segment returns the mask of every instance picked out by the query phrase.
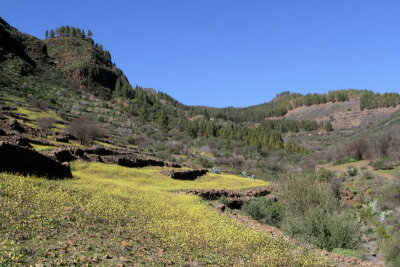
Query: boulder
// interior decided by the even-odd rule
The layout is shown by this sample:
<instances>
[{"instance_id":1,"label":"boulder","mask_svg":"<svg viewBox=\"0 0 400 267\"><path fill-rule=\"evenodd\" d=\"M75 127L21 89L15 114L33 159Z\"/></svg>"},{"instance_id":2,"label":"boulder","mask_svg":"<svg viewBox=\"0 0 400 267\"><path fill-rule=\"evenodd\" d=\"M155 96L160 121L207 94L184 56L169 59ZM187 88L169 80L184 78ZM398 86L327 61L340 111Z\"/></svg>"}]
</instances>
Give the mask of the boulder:
<instances>
[{"instance_id":1,"label":"boulder","mask_svg":"<svg viewBox=\"0 0 400 267\"><path fill-rule=\"evenodd\" d=\"M41 176L45 176L49 178L63 178L72 177L72 174L69 165L65 165L51 158L37 152L33 150L6 142L0 142L0 171L34 175Z\"/></svg>"}]
</instances>

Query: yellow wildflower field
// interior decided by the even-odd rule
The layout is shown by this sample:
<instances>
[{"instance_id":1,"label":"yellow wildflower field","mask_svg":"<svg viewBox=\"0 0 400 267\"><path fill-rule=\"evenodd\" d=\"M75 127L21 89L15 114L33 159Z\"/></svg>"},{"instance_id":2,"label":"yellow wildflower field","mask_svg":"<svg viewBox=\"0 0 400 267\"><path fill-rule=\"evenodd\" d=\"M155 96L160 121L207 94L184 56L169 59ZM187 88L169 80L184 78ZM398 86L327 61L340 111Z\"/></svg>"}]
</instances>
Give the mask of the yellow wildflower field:
<instances>
[{"instance_id":1,"label":"yellow wildflower field","mask_svg":"<svg viewBox=\"0 0 400 267\"><path fill-rule=\"evenodd\" d=\"M196 263L209 265L244 266L326 266L330 263L325 259L306 250L293 247L285 242L244 226L228 215L218 213L210 204L198 197L177 192L183 189L231 189L240 190L268 185L265 181L248 179L226 174L208 174L193 181L174 180L159 173L162 168L151 167L136 169L98 163L91 163L78 161L72 163L73 180L50 180L6 174L0 174L0 247L0 265L47 263L56 264L132 265L136 263L144 265L181 265L189 263ZM20 234L25 238L21 243Z\"/></svg>"}]
</instances>

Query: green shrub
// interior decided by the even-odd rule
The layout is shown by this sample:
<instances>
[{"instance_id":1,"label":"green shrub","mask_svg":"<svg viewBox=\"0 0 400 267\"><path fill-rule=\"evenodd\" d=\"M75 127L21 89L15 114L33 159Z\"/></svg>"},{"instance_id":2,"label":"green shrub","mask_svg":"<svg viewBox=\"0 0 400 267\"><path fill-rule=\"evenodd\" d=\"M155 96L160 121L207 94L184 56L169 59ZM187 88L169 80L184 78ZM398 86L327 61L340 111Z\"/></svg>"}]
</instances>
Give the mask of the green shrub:
<instances>
[{"instance_id":1,"label":"green shrub","mask_svg":"<svg viewBox=\"0 0 400 267\"><path fill-rule=\"evenodd\" d=\"M317 176L318 180L324 182L328 182L334 175L335 174L331 171L325 168L322 168L318 170Z\"/></svg>"},{"instance_id":2,"label":"green shrub","mask_svg":"<svg viewBox=\"0 0 400 267\"><path fill-rule=\"evenodd\" d=\"M243 205L242 209L244 213L250 216L254 219L267 224L275 226L279 226L283 218L285 213L285 209L283 205L279 202L267 198L261 197L261 198L254 200L248 202Z\"/></svg>"},{"instance_id":3,"label":"green shrub","mask_svg":"<svg viewBox=\"0 0 400 267\"><path fill-rule=\"evenodd\" d=\"M386 239L390 237L387 232L386 225L384 224L380 224L380 225L376 227L376 231L379 237L382 238Z\"/></svg>"},{"instance_id":4,"label":"green shrub","mask_svg":"<svg viewBox=\"0 0 400 267\"><path fill-rule=\"evenodd\" d=\"M357 159L353 158L349 158L348 161L348 163L353 163L359 161Z\"/></svg>"},{"instance_id":5,"label":"green shrub","mask_svg":"<svg viewBox=\"0 0 400 267\"><path fill-rule=\"evenodd\" d=\"M400 181L396 180L392 180L394 181L390 181L379 189L377 193L379 196L378 204L381 210L394 210L398 207L400 206Z\"/></svg>"},{"instance_id":6,"label":"green shrub","mask_svg":"<svg viewBox=\"0 0 400 267\"><path fill-rule=\"evenodd\" d=\"M287 212L300 216L305 214L308 208L314 206L321 207L327 210L336 210L339 206L339 201L335 196L333 190L325 183L317 182L315 175L305 174L301 175L292 175L282 176L278 191L278 198L286 208Z\"/></svg>"},{"instance_id":7,"label":"green shrub","mask_svg":"<svg viewBox=\"0 0 400 267\"><path fill-rule=\"evenodd\" d=\"M360 211L359 215L362 221L363 219L363 221L371 219L373 214L372 208L368 205L360 209Z\"/></svg>"},{"instance_id":8,"label":"green shrub","mask_svg":"<svg viewBox=\"0 0 400 267\"><path fill-rule=\"evenodd\" d=\"M389 266L400 266L400 232L395 232L392 236L391 238L385 240L383 244L383 249L385 253L385 259Z\"/></svg>"},{"instance_id":9,"label":"green shrub","mask_svg":"<svg viewBox=\"0 0 400 267\"><path fill-rule=\"evenodd\" d=\"M336 159L333 163L334 166L339 165L345 164L348 163L353 163L358 161L357 159L349 157L343 157L345 158Z\"/></svg>"},{"instance_id":10,"label":"green shrub","mask_svg":"<svg viewBox=\"0 0 400 267\"><path fill-rule=\"evenodd\" d=\"M368 179L373 179L374 177L374 175L369 171L363 171L362 174L362 178L365 179L370 180Z\"/></svg>"},{"instance_id":11,"label":"green shrub","mask_svg":"<svg viewBox=\"0 0 400 267\"><path fill-rule=\"evenodd\" d=\"M353 177L354 176L358 173L358 171L356 167L352 166L348 166L347 169L347 173L348 175Z\"/></svg>"},{"instance_id":12,"label":"green shrub","mask_svg":"<svg viewBox=\"0 0 400 267\"><path fill-rule=\"evenodd\" d=\"M371 165L375 170L384 169L392 169L393 167L393 163L387 159L379 159L372 162Z\"/></svg>"},{"instance_id":13,"label":"green shrub","mask_svg":"<svg viewBox=\"0 0 400 267\"><path fill-rule=\"evenodd\" d=\"M321 248L331 251L336 248L357 249L361 243L361 237L360 226L354 216L348 212L344 211L336 211L330 212L318 207L312 207L307 210L307 212L303 218L287 217L282 223L283 230L291 235L304 241L309 242Z\"/></svg>"}]
</instances>

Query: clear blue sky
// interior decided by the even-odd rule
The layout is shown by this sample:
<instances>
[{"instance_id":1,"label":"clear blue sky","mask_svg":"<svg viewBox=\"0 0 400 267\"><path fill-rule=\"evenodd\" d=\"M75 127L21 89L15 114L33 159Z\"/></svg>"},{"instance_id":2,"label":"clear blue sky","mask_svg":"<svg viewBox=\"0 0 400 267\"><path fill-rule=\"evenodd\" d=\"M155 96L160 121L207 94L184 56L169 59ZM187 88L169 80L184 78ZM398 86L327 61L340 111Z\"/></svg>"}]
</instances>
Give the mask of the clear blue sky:
<instances>
[{"instance_id":1,"label":"clear blue sky","mask_svg":"<svg viewBox=\"0 0 400 267\"><path fill-rule=\"evenodd\" d=\"M197 0L85 1L29 1L12 0L1 2L0 16L23 32L43 38L45 30L65 25L72 25L93 31L95 41L111 52L112 59L125 73L132 85L136 84L165 92L185 104L222 107L230 105L240 107L266 102L278 93L286 90L303 93L352 88L373 90L379 92L400 92L400 1L340 0L291 1L261 0Z\"/></svg>"}]
</instances>

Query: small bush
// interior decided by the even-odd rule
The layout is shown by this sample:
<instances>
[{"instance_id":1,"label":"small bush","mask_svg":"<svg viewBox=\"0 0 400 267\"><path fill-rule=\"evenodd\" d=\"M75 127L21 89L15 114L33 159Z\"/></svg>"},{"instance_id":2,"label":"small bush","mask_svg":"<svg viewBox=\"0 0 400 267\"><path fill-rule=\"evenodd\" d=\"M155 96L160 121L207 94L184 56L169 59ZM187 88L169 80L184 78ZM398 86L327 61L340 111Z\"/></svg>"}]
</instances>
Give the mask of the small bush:
<instances>
[{"instance_id":1,"label":"small bush","mask_svg":"<svg viewBox=\"0 0 400 267\"><path fill-rule=\"evenodd\" d=\"M386 239L383 244L383 249L385 253L385 259L389 266L400 266L400 232L395 232L390 239Z\"/></svg>"},{"instance_id":2,"label":"small bush","mask_svg":"<svg viewBox=\"0 0 400 267\"><path fill-rule=\"evenodd\" d=\"M286 207L287 211L296 215L301 215L305 213L309 207L315 206L322 207L327 210L334 210L339 207L339 203L331 189L326 183L320 183L316 181L316 177L313 175L302 174L304 175L283 176L280 181L278 192L278 198L284 205Z\"/></svg>"},{"instance_id":3,"label":"small bush","mask_svg":"<svg viewBox=\"0 0 400 267\"><path fill-rule=\"evenodd\" d=\"M302 218L290 217L283 222L283 230L298 238L311 243L321 248L331 251L336 248L357 249L361 243L361 236L360 227L356 219L349 212L343 211L336 211L330 212L320 208L312 207L307 210L307 214Z\"/></svg>"},{"instance_id":4,"label":"small bush","mask_svg":"<svg viewBox=\"0 0 400 267\"><path fill-rule=\"evenodd\" d=\"M340 165L348 163L353 163L353 160L354 159L347 157L343 157L345 158L340 158L333 161L333 165L336 166L336 165ZM351 160L352 162L350 162Z\"/></svg>"},{"instance_id":5,"label":"small bush","mask_svg":"<svg viewBox=\"0 0 400 267\"><path fill-rule=\"evenodd\" d=\"M359 161L357 159L353 158L349 158L348 161L348 163L353 163Z\"/></svg>"},{"instance_id":6,"label":"small bush","mask_svg":"<svg viewBox=\"0 0 400 267\"><path fill-rule=\"evenodd\" d=\"M372 208L368 205L360 209L360 211L359 215L361 220L365 221L371 219L373 214Z\"/></svg>"},{"instance_id":7,"label":"small bush","mask_svg":"<svg viewBox=\"0 0 400 267\"><path fill-rule=\"evenodd\" d=\"M244 213L250 216L254 219L267 224L275 226L279 226L279 225L282 220L284 216L285 212L284 206L280 202L276 202L273 200L262 197L258 199L248 202L243 205L242 209Z\"/></svg>"},{"instance_id":8,"label":"small bush","mask_svg":"<svg viewBox=\"0 0 400 267\"><path fill-rule=\"evenodd\" d=\"M390 237L387 232L386 225L384 224L379 224L381 225L377 226L376 231L379 237L381 238L388 239Z\"/></svg>"},{"instance_id":9,"label":"small bush","mask_svg":"<svg viewBox=\"0 0 400 267\"><path fill-rule=\"evenodd\" d=\"M348 166L347 171L347 173L348 175L353 177L354 176L358 173L358 171L356 167L352 166Z\"/></svg>"},{"instance_id":10,"label":"small bush","mask_svg":"<svg viewBox=\"0 0 400 267\"><path fill-rule=\"evenodd\" d=\"M374 175L369 171L363 171L362 174L362 178L368 180L373 179L374 177Z\"/></svg>"},{"instance_id":11,"label":"small bush","mask_svg":"<svg viewBox=\"0 0 400 267\"><path fill-rule=\"evenodd\" d=\"M392 169L393 167L393 163L390 161L386 159L380 159L373 161L371 164L372 167L376 170L382 169L383 170Z\"/></svg>"},{"instance_id":12,"label":"small bush","mask_svg":"<svg viewBox=\"0 0 400 267\"><path fill-rule=\"evenodd\" d=\"M334 176L333 172L325 168L322 168L318 170L317 176L318 180L323 182L327 182Z\"/></svg>"},{"instance_id":13,"label":"small bush","mask_svg":"<svg viewBox=\"0 0 400 267\"><path fill-rule=\"evenodd\" d=\"M377 193L379 197L378 206L383 210L394 210L398 207L400 206L400 181L391 181L386 184L379 189Z\"/></svg>"}]
</instances>

